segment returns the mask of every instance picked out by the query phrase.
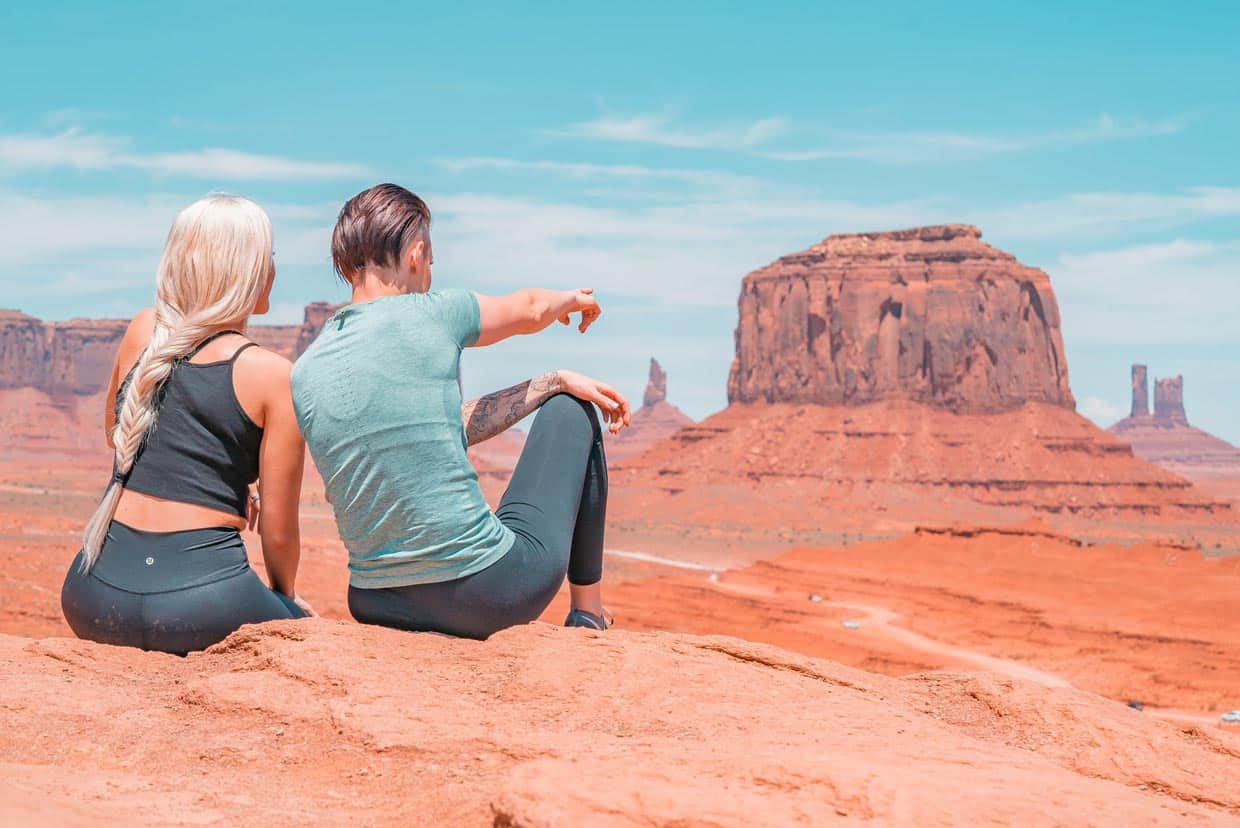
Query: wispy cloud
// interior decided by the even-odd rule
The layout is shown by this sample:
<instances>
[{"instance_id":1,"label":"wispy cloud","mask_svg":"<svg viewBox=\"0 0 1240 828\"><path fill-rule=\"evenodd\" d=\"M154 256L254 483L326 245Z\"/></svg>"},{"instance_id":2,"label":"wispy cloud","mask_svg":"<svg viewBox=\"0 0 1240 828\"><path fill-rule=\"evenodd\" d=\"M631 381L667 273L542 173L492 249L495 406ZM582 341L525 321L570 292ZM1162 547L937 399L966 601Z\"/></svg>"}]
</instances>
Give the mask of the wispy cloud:
<instances>
[{"instance_id":1,"label":"wispy cloud","mask_svg":"<svg viewBox=\"0 0 1240 828\"><path fill-rule=\"evenodd\" d=\"M0 191L0 251L0 282L5 292L53 294L65 287L31 278L30 273L49 267L60 273L81 273L66 295L103 292L117 279L128 285L135 279L149 281L169 227L179 210L198 196L162 194L142 196L38 196ZM275 223L275 244L278 264L330 266L330 230L336 213L321 206L275 203L263 205Z\"/></svg>"},{"instance_id":2,"label":"wispy cloud","mask_svg":"<svg viewBox=\"0 0 1240 828\"><path fill-rule=\"evenodd\" d=\"M1023 202L996 208L967 211L966 215L996 236L1012 238L1051 238L1066 239L1098 236L1139 226L1151 229L1165 228L1192 221L1240 215L1240 187L1192 187L1174 192L1114 192L1078 193L1041 201Z\"/></svg>"},{"instance_id":3,"label":"wispy cloud","mask_svg":"<svg viewBox=\"0 0 1240 828\"><path fill-rule=\"evenodd\" d=\"M182 152L139 153L131 150L129 138L89 133L75 127L50 135L14 134L0 135L0 172L20 172L64 168L86 171L135 169L159 175L206 179L245 180L278 179L328 179L368 175L368 169L363 165L345 162L306 161L277 156L257 154L222 148L208 148Z\"/></svg>"},{"instance_id":4,"label":"wispy cloud","mask_svg":"<svg viewBox=\"0 0 1240 828\"><path fill-rule=\"evenodd\" d=\"M1094 396L1086 398L1078 404L1078 411L1099 426L1104 428L1108 427L1127 414L1127 409L1115 402Z\"/></svg>"},{"instance_id":5,"label":"wispy cloud","mask_svg":"<svg viewBox=\"0 0 1240 828\"><path fill-rule=\"evenodd\" d=\"M603 116L550 131L551 135L599 141L654 145L677 148L743 151L770 160L801 162L831 159L856 160L881 164L943 163L999 155L1170 135L1183 131L1187 122L1184 118L1149 120L1116 118L1106 113L1083 125L1016 134L982 133L955 131L870 131L814 128L773 117L726 125L704 126L687 125L666 114L642 114L627 117ZM826 139L807 147L771 148L776 139L789 139L798 134Z\"/></svg>"},{"instance_id":6,"label":"wispy cloud","mask_svg":"<svg viewBox=\"0 0 1240 828\"><path fill-rule=\"evenodd\" d=\"M1235 310L1240 306L1240 240L1215 242L1190 239L1175 240L1073 254L1063 254L1050 270L1065 318L1065 332L1071 342L1112 344L1240 342L1240 331L1234 323Z\"/></svg>"},{"instance_id":7,"label":"wispy cloud","mask_svg":"<svg viewBox=\"0 0 1240 828\"><path fill-rule=\"evenodd\" d=\"M922 201L870 205L804 198L690 197L677 202L605 207L482 194L432 195L431 204L437 215L436 255L444 274L462 272L489 289L509 289L529 280L569 286L585 280L612 294L673 304L720 307L734 305L738 276L787 252L806 247L831 232L911 225L941 209Z\"/></svg>"},{"instance_id":8,"label":"wispy cloud","mask_svg":"<svg viewBox=\"0 0 1240 828\"><path fill-rule=\"evenodd\" d=\"M765 118L753 121L704 128L679 125L668 115L638 115L630 117L603 116L592 120L575 123L550 133L562 137L571 137L613 142L645 144L677 148L694 149L744 150L764 144L784 133L788 125L780 118Z\"/></svg>"},{"instance_id":9,"label":"wispy cloud","mask_svg":"<svg viewBox=\"0 0 1240 828\"><path fill-rule=\"evenodd\" d=\"M834 159L856 160L884 164L913 164L972 160L982 157L1047 149L1064 148L1106 142L1170 135L1181 131L1185 125L1184 119L1152 121L1118 119L1103 113L1095 121L1081 126L1017 135L1009 135L940 131L862 132L832 130L827 132L828 143L806 149L768 150L756 153L768 159L795 162Z\"/></svg>"},{"instance_id":10,"label":"wispy cloud","mask_svg":"<svg viewBox=\"0 0 1240 828\"><path fill-rule=\"evenodd\" d=\"M437 158L435 163L444 168L459 173L486 170L509 172L536 172L576 180L607 180L623 182L671 182L706 187L758 186L760 182L753 178L717 170L654 167L641 165L537 160L530 161L498 157Z\"/></svg>"},{"instance_id":11,"label":"wispy cloud","mask_svg":"<svg viewBox=\"0 0 1240 828\"><path fill-rule=\"evenodd\" d=\"M925 164L929 162L966 161L988 156L1083 145L1175 134L1185 128L1183 119L1150 121L1117 119L1104 114L1091 123L1071 128L1047 130L1023 135L993 135L952 131L898 131L894 133L860 133L856 131L832 130L827 132L828 144L807 149L761 151L758 155L778 161L814 161L826 159L839 159L867 161L877 164Z\"/></svg>"}]
</instances>

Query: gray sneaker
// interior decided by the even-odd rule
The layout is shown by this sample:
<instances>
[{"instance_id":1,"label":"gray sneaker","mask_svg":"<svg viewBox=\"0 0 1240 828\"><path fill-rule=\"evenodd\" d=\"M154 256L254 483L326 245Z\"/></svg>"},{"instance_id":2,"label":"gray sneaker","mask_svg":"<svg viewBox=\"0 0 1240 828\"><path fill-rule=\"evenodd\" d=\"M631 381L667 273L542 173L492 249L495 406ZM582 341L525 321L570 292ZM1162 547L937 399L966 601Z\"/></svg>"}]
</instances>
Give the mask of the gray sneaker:
<instances>
[{"instance_id":1,"label":"gray sneaker","mask_svg":"<svg viewBox=\"0 0 1240 828\"><path fill-rule=\"evenodd\" d=\"M580 627L602 631L607 629L615 622L610 613L605 610L602 616L583 610L574 608L570 610L564 623L564 627Z\"/></svg>"}]
</instances>

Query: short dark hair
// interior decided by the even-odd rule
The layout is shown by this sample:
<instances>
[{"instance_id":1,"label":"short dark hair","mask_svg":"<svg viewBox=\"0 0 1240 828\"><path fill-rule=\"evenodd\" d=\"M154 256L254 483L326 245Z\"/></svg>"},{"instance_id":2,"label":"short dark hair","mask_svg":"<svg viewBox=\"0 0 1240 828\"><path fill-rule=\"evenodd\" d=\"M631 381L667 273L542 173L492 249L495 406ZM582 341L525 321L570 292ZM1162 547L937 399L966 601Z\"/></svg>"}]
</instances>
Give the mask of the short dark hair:
<instances>
[{"instance_id":1,"label":"short dark hair","mask_svg":"<svg viewBox=\"0 0 1240 828\"><path fill-rule=\"evenodd\" d=\"M382 267L394 265L407 245L419 239L428 239L431 216L428 206L419 196L396 184L383 182L353 196L342 208L332 235L332 257L335 270L346 282L350 282L352 275L370 265Z\"/></svg>"}]
</instances>

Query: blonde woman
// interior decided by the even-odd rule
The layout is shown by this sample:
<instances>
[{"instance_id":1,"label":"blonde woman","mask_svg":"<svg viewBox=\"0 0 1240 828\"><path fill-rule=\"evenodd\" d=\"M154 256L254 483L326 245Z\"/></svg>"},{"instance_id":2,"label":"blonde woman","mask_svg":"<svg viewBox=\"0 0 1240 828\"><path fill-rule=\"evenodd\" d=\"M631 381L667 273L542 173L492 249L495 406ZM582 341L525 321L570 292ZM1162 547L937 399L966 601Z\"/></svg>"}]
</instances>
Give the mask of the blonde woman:
<instances>
[{"instance_id":1,"label":"blonde woman","mask_svg":"<svg viewBox=\"0 0 1240 828\"><path fill-rule=\"evenodd\" d=\"M248 341L243 332L250 315L266 313L275 274L270 221L261 208L245 198L213 194L183 209L171 227L158 269L155 306L135 316L120 344L110 381L105 412L106 434L115 452L113 477L84 533L83 548L70 567L62 591L62 610L79 638L181 654L215 644L243 624L301 617L312 612L293 590L299 557L298 507L304 452L291 402L289 361ZM249 520L258 524L271 590L250 569L240 533ZM249 492L257 478L259 492Z\"/></svg>"}]
</instances>

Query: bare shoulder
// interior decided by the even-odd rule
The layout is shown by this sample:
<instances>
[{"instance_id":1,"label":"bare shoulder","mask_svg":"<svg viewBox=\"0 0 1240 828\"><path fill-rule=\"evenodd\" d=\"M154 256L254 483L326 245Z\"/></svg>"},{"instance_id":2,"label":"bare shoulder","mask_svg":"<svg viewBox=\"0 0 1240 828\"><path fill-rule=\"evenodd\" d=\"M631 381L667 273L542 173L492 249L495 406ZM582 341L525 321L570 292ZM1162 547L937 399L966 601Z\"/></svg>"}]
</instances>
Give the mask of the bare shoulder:
<instances>
[{"instance_id":1,"label":"bare shoulder","mask_svg":"<svg viewBox=\"0 0 1240 828\"><path fill-rule=\"evenodd\" d=\"M291 362L281 355L260 346L245 348L237 357L234 363L233 376L234 390L241 406L254 422L265 428L273 422L273 417L286 422L286 414L292 410L292 401L290 381Z\"/></svg>"},{"instance_id":2,"label":"bare shoulder","mask_svg":"<svg viewBox=\"0 0 1240 828\"><path fill-rule=\"evenodd\" d=\"M282 355L261 346L247 348L238 355L235 365L235 372L247 381L287 386L292 366L291 361Z\"/></svg>"},{"instance_id":3,"label":"bare shoulder","mask_svg":"<svg viewBox=\"0 0 1240 828\"><path fill-rule=\"evenodd\" d=\"M129 324L126 334L144 334L147 339L154 328L155 318L155 312L153 308L144 308L136 313Z\"/></svg>"},{"instance_id":4,"label":"bare shoulder","mask_svg":"<svg viewBox=\"0 0 1240 828\"><path fill-rule=\"evenodd\" d=\"M131 320L122 338L117 355L117 362L126 371L135 363L149 342L155 325L155 313L153 308L146 308L139 311Z\"/></svg>"}]
</instances>

